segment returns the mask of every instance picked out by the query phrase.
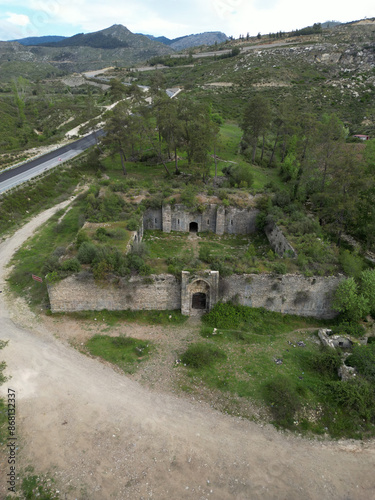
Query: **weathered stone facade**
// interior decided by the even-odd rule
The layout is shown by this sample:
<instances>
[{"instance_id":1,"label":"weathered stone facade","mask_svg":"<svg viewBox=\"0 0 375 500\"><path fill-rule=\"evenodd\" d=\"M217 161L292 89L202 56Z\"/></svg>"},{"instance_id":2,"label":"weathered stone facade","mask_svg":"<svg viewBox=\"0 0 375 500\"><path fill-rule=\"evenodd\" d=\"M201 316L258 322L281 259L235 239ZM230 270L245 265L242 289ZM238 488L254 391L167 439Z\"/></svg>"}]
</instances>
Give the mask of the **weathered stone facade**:
<instances>
[{"instance_id":1,"label":"weathered stone facade","mask_svg":"<svg viewBox=\"0 0 375 500\"><path fill-rule=\"evenodd\" d=\"M111 283L101 285L96 283L90 273L83 273L69 277L55 284L48 286L49 295L52 312L91 310L126 310L168 310L181 309L182 313L188 315L210 310L219 300L224 301L233 300L240 304L253 307L263 307L272 311L321 318L331 318L336 315L331 306L333 293L343 276L333 277L313 277L309 278L299 275L275 275L267 274L235 275L219 280L219 273L214 270L198 274L183 272L181 282L171 275L153 275L149 278L133 277L129 279L119 278Z\"/></svg>"},{"instance_id":2,"label":"weathered stone facade","mask_svg":"<svg viewBox=\"0 0 375 500\"><path fill-rule=\"evenodd\" d=\"M195 274L185 271L182 272L181 288L181 312L185 315L191 315L210 311L218 301L219 293L219 272L209 270L203 273Z\"/></svg>"},{"instance_id":3,"label":"weathered stone facade","mask_svg":"<svg viewBox=\"0 0 375 500\"><path fill-rule=\"evenodd\" d=\"M332 308L333 293L344 276L320 277L306 277L294 274L281 275L265 274L246 274L244 275L235 275L222 279L220 285L220 300L225 301L233 300L242 305L253 307L263 307L268 310L284 313L321 318L333 318L336 314Z\"/></svg>"},{"instance_id":4,"label":"weathered stone facade","mask_svg":"<svg viewBox=\"0 0 375 500\"><path fill-rule=\"evenodd\" d=\"M281 257L287 255L294 258L298 256L297 255L294 249L285 237L281 229L275 224L271 224L265 227L265 233L272 248L275 253Z\"/></svg>"},{"instance_id":5,"label":"weathered stone facade","mask_svg":"<svg viewBox=\"0 0 375 500\"><path fill-rule=\"evenodd\" d=\"M88 310L175 310L181 308L181 284L173 275L153 275L149 278L133 277L128 280L124 278L120 278L108 283L96 283L92 275L85 272L67 278L55 284L48 285L48 291L52 312L68 312Z\"/></svg>"},{"instance_id":6,"label":"weathered stone facade","mask_svg":"<svg viewBox=\"0 0 375 500\"><path fill-rule=\"evenodd\" d=\"M190 211L183 205L177 204L173 206L165 205L159 209L150 209L145 212L143 220L145 229L156 229L164 232L179 231L185 232L194 231L198 232L211 231L217 234L221 235L225 233L232 234L249 234L256 231L256 217L259 211L252 207L241 209L212 204L207 205L203 212Z\"/></svg>"}]
</instances>

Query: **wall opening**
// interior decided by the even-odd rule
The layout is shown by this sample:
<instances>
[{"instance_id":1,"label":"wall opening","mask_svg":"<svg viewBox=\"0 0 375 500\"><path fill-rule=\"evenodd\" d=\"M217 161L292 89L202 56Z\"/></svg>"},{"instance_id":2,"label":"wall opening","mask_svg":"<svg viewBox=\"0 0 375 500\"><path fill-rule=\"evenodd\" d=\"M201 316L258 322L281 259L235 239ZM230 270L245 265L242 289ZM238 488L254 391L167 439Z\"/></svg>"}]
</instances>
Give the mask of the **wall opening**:
<instances>
[{"instance_id":1,"label":"wall opening","mask_svg":"<svg viewBox=\"0 0 375 500\"><path fill-rule=\"evenodd\" d=\"M196 222L191 222L189 225L189 231L192 232L198 232L198 223Z\"/></svg>"},{"instance_id":2,"label":"wall opening","mask_svg":"<svg viewBox=\"0 0 375 500\"><path fill-rule=\"evenodd\" d=\"M205 310L207 307L207 297L205 293L204 293L198 292L200 293L194 293L192 296L192 308L195 309Z\"/></svg>"}]
</instances>

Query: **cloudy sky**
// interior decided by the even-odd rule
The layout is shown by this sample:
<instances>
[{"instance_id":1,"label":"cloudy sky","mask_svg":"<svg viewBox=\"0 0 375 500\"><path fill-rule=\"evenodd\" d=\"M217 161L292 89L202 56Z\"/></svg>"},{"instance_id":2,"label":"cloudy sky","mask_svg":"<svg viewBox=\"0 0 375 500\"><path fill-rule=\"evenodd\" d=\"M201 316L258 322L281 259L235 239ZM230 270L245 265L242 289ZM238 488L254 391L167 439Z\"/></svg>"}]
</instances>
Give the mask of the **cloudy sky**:
<instances>
[{"instance_id":1,"label":"cloudy sky","mask_svg":"<svg viewBox=\"0 0 375 500\"><path fill-rule=\"evenodd\" d=\"M259 32L266 34L271 32L292 30L328 20L337 20L344 22L366 18L375 17L375 0L362 0L358 3L350 0L315 0L307 3L302 0L104 0L0 0L0 41L31 36L58 35L70 36L77 33L97 31L115 24L124 24L131 32L166 36L170 38L207 31L222 31L237 38L241 34L255 35Z\"/></svg>"}]
</instances>

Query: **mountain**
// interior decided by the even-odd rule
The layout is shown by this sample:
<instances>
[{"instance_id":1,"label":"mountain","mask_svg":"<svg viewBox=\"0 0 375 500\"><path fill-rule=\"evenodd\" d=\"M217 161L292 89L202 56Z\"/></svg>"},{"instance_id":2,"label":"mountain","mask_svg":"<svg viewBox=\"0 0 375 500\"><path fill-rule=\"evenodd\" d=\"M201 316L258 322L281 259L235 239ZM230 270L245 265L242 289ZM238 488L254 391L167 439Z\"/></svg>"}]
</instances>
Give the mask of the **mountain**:
<instances>
[{"instance_id":1,"label":"mountain","mask_svg":"<svg viewBox=\"0 0 375 500\"><path fill-rule=\"evenodd\" d=\"M204 45L213 45L216 43L222 43L229 39L224 33L220 32L205 32L200 34L195 34L179 37L174 39L170 39L163 36L157 37L150 35L144 35L152 40L160 42L168 46L177 51L186 49L192 47Z\"/></svg>"},{"instance_id":2,"label":"mountain","mask_svg":"<svg viewBox=\"0 0 375 500\"><path fill-rule=\"evenodd\" d=\"M43 36L39 37L29 37L21 39L11 40L13 42L17 42L21 44L22 45L28 46L32 46L49 43L54 42L58 42L66 38L67 37L61 36Z\"/></svg>"},{"instance_id":3,"label":"mountain","mask_svg":"<svg viewBox=\"0 0 375 500\"><path fill-rule=\"evenodd\" d=\"M129 66L146 61L153 57L167 55L173 53L172 49L166 45L150 39L143 35L134 34L123 26L117 24L103 30L87 34L79 34L55 42L39 43L27 46L16 42L0 42L0 73L4 64L17 61L37 64L41 66L46 65L52 65L60 70L71 72L77 71L79 72L90 69L98 69L108 66Z\"/></svg>"},{"instance_id":4,"label":"mountain","mask_svg":"<svg viewBox=\"0 0 375 500\"><path fill-rule=\"evenodd\" d=\"M224 33L220 32L206 32L199 34L193 34L185 37L181 37L172 41L170 45L171 48L177 51L183 50L188 48L202 45L206 45L210 46L216 43L220 44L221 43L225 42L228 38Z\"/></svg>"}]
</instances>

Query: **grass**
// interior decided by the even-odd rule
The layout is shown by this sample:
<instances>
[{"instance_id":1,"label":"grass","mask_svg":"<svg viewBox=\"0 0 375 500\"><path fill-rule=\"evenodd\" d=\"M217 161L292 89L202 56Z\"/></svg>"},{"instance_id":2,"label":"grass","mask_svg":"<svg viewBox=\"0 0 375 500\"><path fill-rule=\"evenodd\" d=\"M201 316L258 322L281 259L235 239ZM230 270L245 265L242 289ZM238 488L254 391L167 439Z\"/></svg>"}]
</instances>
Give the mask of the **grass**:
<instances>
[{"instance_id":1,"label":"grass","mask_svg":"<svg viewBox=\"0 0 375 500\"><path fill-rule=\"evenodd\" d=\"M26 220L32 216L66 199L71 195L81 178L81 174L76 167L60 170L53 170L51 173L44 176L36 182L27 183L22 187L4 194L0 198L0 236L1 236L18 227Z\"/></svg>"},{"instance_id":2,"label":"grass","mask_svg":"<svg viewBox=\"0 0 375 500\"><path fill-rule=\"evenodd\" d=\"M122 322L135 322L143 324L174 325L178 325L182 324L187 320L187 316L182 315L179 311L171 311L167 310L159 311L132 311L128 310L120 311L113 311L104 310L100 311L84 311L73 313L55 313L53 317L61 317L68 316L80 321L88 321L86 320L104 322L110 327Z\"/></svg>"},{"instance_id":3,"label":"grass","mask_svg":"<svg viewBox=\"0 0 375 500\"><path fill-rule=\"evenodd\" d=\"M102 228L106 231L106 235L101 236L100 241L103 243L107 243L123 252L125 252L131 237L131 232L126 229L127 222L123 221L116 222L99 223L92 227L88 227L83 230L91 240L98 239L96 232L98 228Z\"/></svg>"},{"instance_id":4,"label":"grass","mask_svg":"<svg viewBox=\"0 0 375 500\"><path fill-rule=\"evenodd\" d=\"M8 281L10 287L12 291L28 300L31 306L42 305L46 307L48 300L45 282L41 283L32 280L31 273L44 278L46 273L45 262L54 250L59 247L66 247L73 240L79 229L79 216L81 208L78 202L66 214L59 224L58 220L64 214L64 210L58 212L29 239L25 243L13 256L11 263L14 267L10 274Z\"/></svg>"},{"instance_id":5,"label":"grass","mask_svg":"<svg viewBox=\"0 0 375 500\"><path fill-rule=\"evenodd\" d=\"M105 335L96 335L87 341L85 345L89 353L95 356L97 356L118 366L126 373L134 373L138 366L138 364L148 359L153 347L151 343L129 337L119 336L121 337L113 337Z\"/></svg>"},{"instance_id":6,"label":"grass","mask_svg":"<svg viewBox=\"0 0 375 500\"><path fill-rule=\"evenodd\" d=\"M259 407L266 407L270 418L276 426L310 434L329 434L336 438L346 437L359 439L375 435L375 424L371 409L374 403L365 399L372 390L363 388L363 384L348 386L338 380L336 368L337 358L333 364L331 352L323 352L317 337L317 328L330 323L312 319L304 318L228 304L219 304L202 319L204 324L200 332L202 339L191 344L180 357L186 366L180 386L192 393L200 386L223 393L229 402L227 411L233 411L238 405L238 400L243 400L244 416L250 418L247 401L255 403ZM214 351L220 350L220 362L188 363L183 360L192 352Z\"/></svg>"}]
</instances>

